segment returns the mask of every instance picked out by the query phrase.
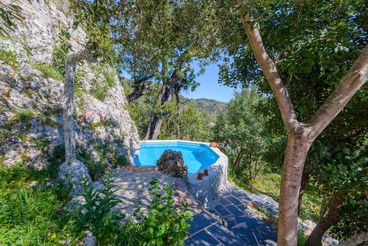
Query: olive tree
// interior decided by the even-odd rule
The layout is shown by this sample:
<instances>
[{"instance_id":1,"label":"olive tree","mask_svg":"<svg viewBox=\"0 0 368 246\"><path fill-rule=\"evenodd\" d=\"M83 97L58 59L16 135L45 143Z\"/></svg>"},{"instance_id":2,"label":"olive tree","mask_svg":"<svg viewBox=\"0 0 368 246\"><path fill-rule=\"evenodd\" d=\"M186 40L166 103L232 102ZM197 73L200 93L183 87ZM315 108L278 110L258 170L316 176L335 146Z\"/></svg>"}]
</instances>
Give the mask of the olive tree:
<instances>
[{"instance_id":1,"label":"olive tree","mask_svg":"<svg viewBox=\"0 0 368 246\"><path fill-rule=\"evenodd\" d=\"M278 245L295 245L297 237L297 221L299 197L303 171L308 152L311 145L341 111L368 79L368 49L365 42L359 37L364 37L364 20L358 6L364 6L364 2L357 1L349 10L349 3L335 2L336 8L328 3L322 3L314 8L312 4L295 2L275 3L266 1L259 5L257 1L252 2L239 0L236 5L231 6L226 2L218 1L218 15L224 23L224 42L228 43L229 51L234 60L234 64L240 66L244 64L244 68L232 74L234 79L242 79L247 76L249 83L257 84L262 89L270 88L280 111L281 118L288 137L288 141L285 156L281 188L280 209L278 231ZM330 38L329 33L347 36L346 42L358 46L357 52L353 52L341 58L342 63L335 65L345 69L339 71L331 70L330 50L345 48ZM331 75L328 81L334 84L327 90L323 89L324 84L315 83L323 80L323 75L319 78L308 77L307 74L318 74L318 71L308 71L316 61L323 63L324 60L328 61L326 68L319 73ZM303 94L303 89L306 93L309 85L320 86L319 101L308 101L307 93ZM337 13L345 13L345 7L348 11L346 30L352 31L348 36L335 30L345 30L336 22L346 16L333 17ZM309 45L329 43L327 47L320 47L318 61L313 54L317 51ZM312 107L311 113L307 115L302 115L299 106L304 104ZM312 48L308 51L309 57L304 57L302 53L297 53L304 47ZM296 98L292 97L296 86L301 92ZM304 71L299 73L286 68L298 69ZM293 83L293 81L299 82L301 77L303 82L311 81L308 83ZM260 31L266 34L265 44ZM296 58L303 56L302 63ZM334 26L327 26L331 23L337 24ZM222 70L223 75L229 71ZM238 62L243 59L249 62ZM307 11L310 6L313 11ZM330 18L329 22L323 18ZM349 28L354 25L358 28ZM304 13L307 17L303 19ZM321 22L317 21L322 18Z\"/></svg>"}]
</instances>

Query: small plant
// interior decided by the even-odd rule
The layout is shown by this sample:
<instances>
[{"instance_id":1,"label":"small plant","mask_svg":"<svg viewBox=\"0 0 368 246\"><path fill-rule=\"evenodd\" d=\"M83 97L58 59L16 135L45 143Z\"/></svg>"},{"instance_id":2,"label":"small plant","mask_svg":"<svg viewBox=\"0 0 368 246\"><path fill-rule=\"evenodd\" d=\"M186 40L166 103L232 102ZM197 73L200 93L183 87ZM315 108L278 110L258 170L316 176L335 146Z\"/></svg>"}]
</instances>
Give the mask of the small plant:
<instances>
[{"instance_id":1,"label":"small plant","mask_svg":"<svg viewBox=\"0 0 368 246\"><path fill-rule=\"evenodd\" d=\"M42 139L38 139L34 140L34 142L37 146L39 149L43 150L48 146L50 145L51 141L49 139L41 138Z\"/></svg>"},{"instance_id":2,"label":"small plant","mask_svg":"<svg viewBox=\"0 0 368 246\"><path fill-rule=\"evenodd\" d=\"M101 101L104 101L106 97L108 94L108 88L105 87L104 84L97 80L94 80L93 84L93 88L92 88L91 92L95 97L96 98Z\"/></svg>"},{"instance_id":3,"label":"small plant","mask_svg":"<svg viewBox=\"0 0 368 246\"><path fill-rule=\"evenodd\" d=\"M134 228L133 231L127 229L128 233L128 236L126 244L131 245L184 245L184 240L190 227L188 223L192 218L192 214L185 208L176 208L172 197L174 192L170 185L163 188L161 188L158 180L154 178L150 183L151 184L150 193L153 197L151 204L151 209L141 222L136 225L129 225Z\"/></svg>"},{"instance_id":4,"label":"small plant","mask_svg":"<svg viewBox=\"0 0 368 246\"><path fill-rule=\"evenodd\" d=\"M29 124L34 115L34 113L32 109L29 109L23 108L15 111L16 119L18 122L22 122L26 124Z\"/></svg>"},{"instance_id":5,"label":"small plant","mask_svg":"<svg viewBox=\"0 0 368 246\"><path fill-rule=\"evenodd\" d=\"M0 48L0 60L2 60L6 63L11 66L16 66L20 63L17 61L17 57L15 52L13 51L11 51Z\"/></svg>"},{"instance_id":6,"label":"small plant","mask_svg":"<svg viewBox=\"0 0 368 246\"><path fill-rule=\"evenodd\" d=\"M46 78L50 78L56 80L61 81L65 78L64 77L54 66L46 64L39 63L35 63L34 65L33 63L33 67L41 72Z\"/></svg>"},{"instance_id":7,"label":"small plant","mask_svg":"<svg viewBox=\"0 0 368 246\"><path fill-rule=\"evenodd\" d=\"M77 155L77 159L83 162L86 166L92 179L92 180L96 180L104 175L106 170L106 161L101 160L102 157L100 153L100 160L97 160L91 157L90 153L84 148L79 146L78 149Z\"/></svg>"},{"instance_id":8,"label":"small plant","mask_svg":"<svg viewBox=\"0 0 368 246\"><path fill-rule=\"evenodd\" d=\"M116 195L114 194L116 190L113 190L112 179L108 177L102 181L104 187L100 192L95 190L85 179L83 182L84 191L83 196L85 198L86 204L82 205L79 211L78 230L81 232L87 230L91 231L96 237L100 245L114 245L118 237L121 227L121 220L125 217L121 214L113 210L113 209L120 201Z\"/></svg>"}]
</instances>

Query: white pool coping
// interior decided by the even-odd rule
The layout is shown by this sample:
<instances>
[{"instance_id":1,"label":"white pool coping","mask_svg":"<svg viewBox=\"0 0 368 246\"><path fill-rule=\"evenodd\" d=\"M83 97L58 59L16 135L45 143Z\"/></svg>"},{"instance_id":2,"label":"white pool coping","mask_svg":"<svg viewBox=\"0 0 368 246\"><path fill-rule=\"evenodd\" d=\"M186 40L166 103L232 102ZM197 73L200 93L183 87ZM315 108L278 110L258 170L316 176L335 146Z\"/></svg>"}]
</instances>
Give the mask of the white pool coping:
<instances>
[{"instance_id":1,"label":"white pool coping","mask_svg":"<svg viewBox=\"0 0 368 246\"><path fill-rule=\"evenodd\" d=\"M163 143L167 142L188 143L203 145L207 146L219 157L216 162L206 167L201 169L197 172L188 177L188 181L192 192L205 207L212 207L211 204L215 204L218 199L218 195L222 190L226 189L228 168L228 157L219 149L215 147L211 147L209 142L204 142L181 140L144 140L139 143ZM209 174L208 176L203 176L202 180L197 180L197 174L204 171L204 169L207 169ZM138 152L139 150L135 151Z\"/></svg>"}]
</instances>

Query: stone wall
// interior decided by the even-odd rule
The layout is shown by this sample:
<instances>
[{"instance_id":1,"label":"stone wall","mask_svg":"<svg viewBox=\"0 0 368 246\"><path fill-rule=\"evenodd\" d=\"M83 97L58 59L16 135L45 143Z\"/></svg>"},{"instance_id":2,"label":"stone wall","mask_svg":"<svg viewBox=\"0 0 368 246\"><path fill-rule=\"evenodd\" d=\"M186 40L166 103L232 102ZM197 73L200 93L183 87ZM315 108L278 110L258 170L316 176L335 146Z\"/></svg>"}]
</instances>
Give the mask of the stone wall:
<instances>
[{"instance_id":1,"label":"stone wall","mask_svg":"<svg viewBox=\"0 0 368 246\"><path fill-rule=\"evenodd\" d=\"M68 30L71 34L71 44L73 50L78 50L86 41L86 34L82 29L72 30L72 17L64 14L69 14L68 5L64 1L20 0L18 4L21 8L22 21L16 20L16 28L10 32L10 37L0 38L0 161L10 166L20 162L39 168L47 166L56 146L63 145L62 124L63 88L62 75L55 72L55 54L60 44L64 30ZM103 155L108 154L116 157L118 161L126 157L129 162L133 163L133 153L139 146L139 142L137 130L128 113L124 108L127 103L122 85L115 69L107 65L86 62L79 65L77 71L76 92L76 118L88 112L93 111L100 113L104 117L103 121L97 124L90 124L84 123L81 116L75 127L77 135L77 145L93 159L107 162ZM9 3L14 1L5 0Z\"/></svg>"}]
</instances>

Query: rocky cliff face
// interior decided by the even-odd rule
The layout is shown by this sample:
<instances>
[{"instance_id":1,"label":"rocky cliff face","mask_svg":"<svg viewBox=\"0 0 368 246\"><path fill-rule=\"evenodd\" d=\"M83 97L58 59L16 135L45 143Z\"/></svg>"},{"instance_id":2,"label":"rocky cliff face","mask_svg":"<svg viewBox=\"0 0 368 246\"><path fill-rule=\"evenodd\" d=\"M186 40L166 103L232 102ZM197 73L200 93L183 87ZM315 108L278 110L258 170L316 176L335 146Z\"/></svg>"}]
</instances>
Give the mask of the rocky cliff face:
<instances>
[{"instance_id":1,"label":"rocky cliff face","mask_svg":"<svg viewBox=\"0 0 368 246\"><path fill-rule=\"evenodd\" d=\"M72 20L69 14L68 6L60 1L29 0L21 0L17 3L21 8L22 21L16 20L16 29L11 31L9 38L0 38L0 161L8 165L19 163L31 165L37 168L42 168L61 156L56 153L62 150L63 139L62 128L63 84L63 75L60 71L60 54L63 49L63 39L67 29L71 35L70 42L73 50L78 50L80 45L86 42L86 34L81 28L71 31ZM83 161L100 162L100 165L119 165L130 162L139 142L137 131L128 113L124 108L126 101L124 91L115 69L107 65L86 62L78 66L76 84L76 115L77 121L76 128L79 156ZM92 112L100 114L102 120L98 122L85 122L85 116Z\"/></svg>"}]
</instances>

